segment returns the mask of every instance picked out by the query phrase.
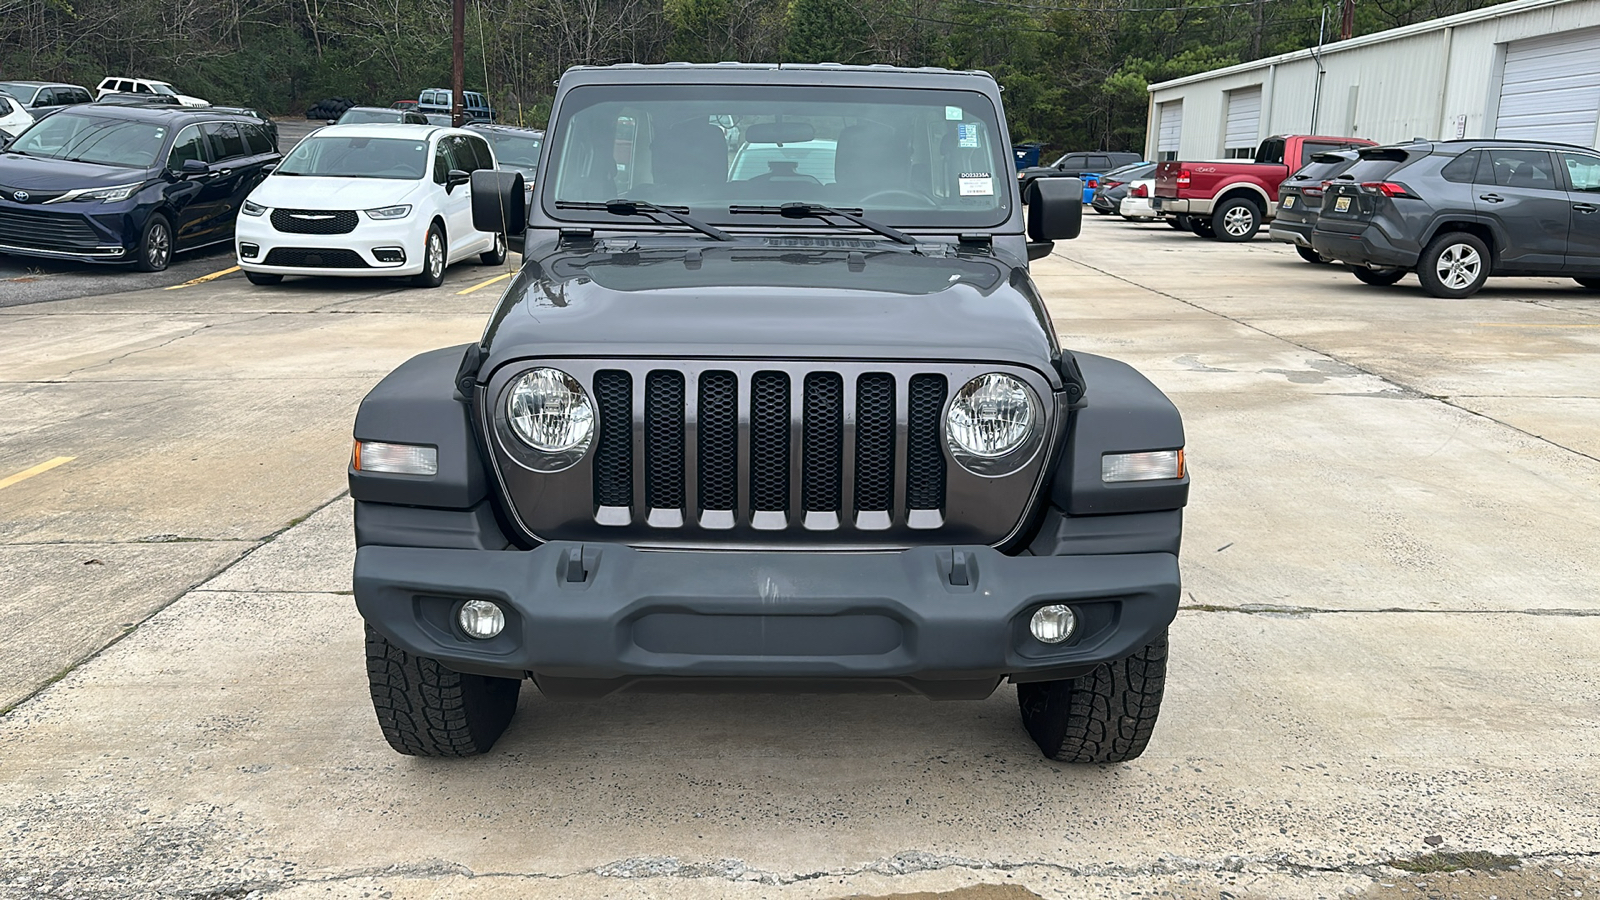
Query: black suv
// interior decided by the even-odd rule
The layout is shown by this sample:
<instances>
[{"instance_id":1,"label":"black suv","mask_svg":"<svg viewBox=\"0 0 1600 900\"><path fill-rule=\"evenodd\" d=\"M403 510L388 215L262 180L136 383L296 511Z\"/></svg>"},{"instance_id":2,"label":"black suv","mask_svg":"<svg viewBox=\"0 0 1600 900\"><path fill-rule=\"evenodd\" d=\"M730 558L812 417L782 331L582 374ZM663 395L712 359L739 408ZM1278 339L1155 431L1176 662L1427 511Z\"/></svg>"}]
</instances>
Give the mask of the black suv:
<instances>
[{"instance_id":1,"label":"black suv","mask_svg":"<svg viewBox=\"0 0 1600 900\"><path fill-rule=\"evenodd\" d=\"M1333 261L1316 252L1311 245L1311 239L1319 214L1323 195L1328 184L1355 164L1358 159L1357 150L1347 149L1314 154L1304 166L1279 185L1279 209L1270 226L1271 240L1294 244L1298 253L1307 262L1325 264Z\"/></svg>"},{"instance_id":2,"label":"black suv","mask_svg":"<svg viewBox=\"0 0 1600 900\"><path fill-rule=\"evenodd\" d=\"M1571 276L1587 288L1600 290L1600 152L1576 146L1522 141L1464 140L1414 143L1361 150L1359 161L1327 189L1312 240L1316 252L1348 264L1362 282L1391 285L1413 270L1425 290L1435 297L1460 298L1476 293L1490 276Z\"/></svg>"},{"instance_id":3,"label":"black suv","mask_svg":"<svg viewBox=\"0 0 1600 900\"><path fill-rule=\"evenodd\" d=\"M422 354L391 373L360 404L349 476L356 509L355 603L367 624L367 670L379 725L400 753L459 757L488 750L510 721L525 677L549 697L597 697L623 688L913 692L944 699L984 699L1005 679L1016 683L1023 725L1047 757L1080 763L1131 760L1146 748L1163 695L1168 628L1178 608L1181 519L1188 492L1181 417L1163 393L1127 364L1062 348L1027 262L1081 228L1081 184L1070 178L1037 182L1025 226L998 83L986 73L880 67L717 64L570 69L559 83L528 216L519 172L472 173L474 227L513 234L527 228L525 264L500 298L481 341ZM816 176L775 150L797 146L829 157ZM766 171L731 166L755 147Z\"/></svg>"},{"instance_id":4,"label":"black suv","mask_svg":"<svg viewBox=\"0 0 1600 900\"><path fill-rule=\"evenodd\" d=\"M280 159L269 131L258 118L208 109L95 104L70 107L35 124L0 154L0 253L135 265L145 272L165 269L176 252L232 240L235 220L242 201Z\"/></svg>"}]
</instances>

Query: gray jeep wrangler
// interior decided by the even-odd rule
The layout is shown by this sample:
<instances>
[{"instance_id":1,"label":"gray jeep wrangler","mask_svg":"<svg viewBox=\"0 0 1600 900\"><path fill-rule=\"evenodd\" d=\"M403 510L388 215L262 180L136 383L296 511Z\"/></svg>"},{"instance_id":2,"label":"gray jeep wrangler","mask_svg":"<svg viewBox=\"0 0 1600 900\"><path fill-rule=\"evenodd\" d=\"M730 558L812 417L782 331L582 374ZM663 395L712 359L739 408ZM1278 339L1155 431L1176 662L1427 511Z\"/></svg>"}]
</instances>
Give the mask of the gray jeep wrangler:
<instances>
[{"instance_id":1,"label":"gray jeep wrangler","mask_svg":"<svg viewBox=\"0 0 1600 900\"><path fill-rule=\"evenodd\" d=\"M1166 396L1127 364L1062 348L1027 265L1081 227L1081 189L1075 178L1037 181L1025 226L998 84L986 73L879 67L674 64L573 69L560 81L530 209L516 173L473 172L474 226L526 237L525 263L498 303L479 342L420 354L387 376L359 406L349 480L356 507L355 601L364 620L371 695L386 740L405 755L464 756L487 751L510 723L524 677L550 698L595 698L623 689L916 692L935 699L981 699L1013 681L1027 732L1050 759L1104 764L1136 758L1148 744L1163 694L1169 626L1178 608L1181 518L1188 491L1181 418Z\"/></svg>"}]
</instances>

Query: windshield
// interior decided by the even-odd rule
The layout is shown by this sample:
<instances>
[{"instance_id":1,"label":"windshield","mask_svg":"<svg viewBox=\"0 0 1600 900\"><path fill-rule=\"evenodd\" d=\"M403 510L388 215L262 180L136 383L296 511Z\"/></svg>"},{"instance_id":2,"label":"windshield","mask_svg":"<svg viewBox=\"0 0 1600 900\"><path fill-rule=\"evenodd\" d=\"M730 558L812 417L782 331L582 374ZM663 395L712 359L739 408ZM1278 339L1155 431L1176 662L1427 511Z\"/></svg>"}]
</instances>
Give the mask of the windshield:
<instances>
[{"instance_id":1,"label":"windshield","mask_svg":"<svg viewBox=\"0 0 1600 900\"><path fill-rule=\"evenodd\" d=\"M301 142L284 160L277 170L277 174L306 176L375 178L410 180L421 179L427 171L428 145L426 140L387 138L351 137L331 135L309 137Z\"/></svg>"},{"instance_id":2,"label":"windshield","mask_svg":"<svg viewBox=\"0 0 1600 900\"><path fill-rule=\"evenodd\" d=\"M178 96L178 92L169 84L161 82L150 82L149 84L154 93L162 95L173 96Z\"/></svg>"},{"instance_id":3,"label":"windshield","mask_svg":"<svg viewBox=\"0 0 1600 900\"><path fill-rule=\"evenodd\" d=\"M46 118L27 130L7 150L32 156L136 168L149 168L162 154L169 129L164 125L63 112Z\"/></svg>"},{"instance_id":4,"label":"windshield","mask_svg":"<svg viewBox=\"0 0 1600 900\"><path fill-rule=\"evenodd\" d=\"M402 120L403 112L395 110L365 109L353 108L340 115L337 121L340 124L398 123Z\"/></svg>"},{"instance_id":5,"label":"windshield","mask_svg":"<svg viewBox=\"0 0 1600 900\"><path fill-rule=\"evenodd\" d=\"M37 89L24 85L14 83L0 82L0 91L16 99L24 105L30 104Z\"/></svg>"},{"instance_id":6,"label":"windshield","mask_svg":"<svg viewBox=\"0 0 1600 900\"><path fill-rule=\"evenodd\" d=\"M630 85L576 88L564 100L553 132L562 136L551 157L545 182L554 188L541 196L547 212L556 218L616 221L606 210L558 210L557 204L630 199L683 209L702 221L751 225L752 219L730 212L730 207L805 202L858 210L879 223L957 228L995 226L1009 218L1009 180L1002 177L1010 165L994 106L983 94L965 91L787 86L691 85ZM816 221L772 218L760 227L816 227Z\"/></svg>"},{"instance_id":7,"label":"windshield","mask_svg":"<svg viewBox=\"0 0 1600 900\"><path fill-rule=\"evenodd\" d=\"M493 131L487 131L482 134L492 142L496 159L501 165L522 168L535 169L538 164L542 138L535 135Z\"/></svg>"}]
</instances>

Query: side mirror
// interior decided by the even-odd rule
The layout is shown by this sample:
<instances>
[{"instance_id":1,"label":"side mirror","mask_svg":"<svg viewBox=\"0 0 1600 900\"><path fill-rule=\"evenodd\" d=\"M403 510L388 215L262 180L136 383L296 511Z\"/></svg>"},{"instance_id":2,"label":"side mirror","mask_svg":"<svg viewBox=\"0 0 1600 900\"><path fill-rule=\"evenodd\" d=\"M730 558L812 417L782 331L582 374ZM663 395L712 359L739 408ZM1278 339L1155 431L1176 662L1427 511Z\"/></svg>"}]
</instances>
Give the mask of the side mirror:
<instances>
[{"instance_id":1,"label":"side mirror","mask_svg":"<svg viewBox=\"0 0 1600 900\"><path fill-rule=\"evenodd\" d=\"M268 175L275 171L278 166L276 163L270 163L261 167L261 173L263 176Z\"/></svg>"},{"instance_id":2,"label":"side mirror","mask_svg":"<svg viewBox=\"0 0 1600 900\"><path fill-rule=\"evenodd\" d=\"M35 108L42 108L50 105L49 99L40 97L30 105Z\"/></svg>"},{"instance_id":3,"label":"side mirror","mask_svg":"<svg viewBox=\"0 0 1600 900\"><path fill-rule=\"evenodd\" d=\"M488 169L471 172L473 227L480 232L505 234L509 237L523 234L526 230L528 219L527 199L523 176L518 172L506 172ZM451 177L458 173L452 171Z\"/></svg>"},{"instance_id":4,"label":"side mirror","mask_svg":"<svg viewBox=\"0 0 1600 900\"><path fill-rule=\"evenodd\" d=\"M331 118L326 120L326 125L333 125L337 124L337 120Z\"/></svg>"},{"instance_id":5,"label":"side mirror","mask_svg":"<svg viewBox=\"0 0 1600 900\"><path fill-rule=\"evenodd\" d=\"M192 179L207 176L210 172L210 168L209 164L201 160L193 159L185 159L181 165L179 172L185 179Z\"/></svg>"},{"instance_id":6,"label":"side mirror","mask_svg":"<svg viewBox=\"0 0 1600 900\"><path fill-rule=\"evenodd\" d=\"M1029 188L1027 232L1029 241L1039 243L1073 239L1079 236L1082 222L1083 182L1076 178L1036 179Z\"/></svg>"},{"instance_id":7,"label":"side mirror","mask_svg":"<svg viewBox=\"0 0 1600 900\"><path fill-rule=\"evenodd\" d=\"M469 172L452 168L447 174L445 187L448 193L460 185L469 184L472 180L472 176Z\"/></svg>"}]
</instances>

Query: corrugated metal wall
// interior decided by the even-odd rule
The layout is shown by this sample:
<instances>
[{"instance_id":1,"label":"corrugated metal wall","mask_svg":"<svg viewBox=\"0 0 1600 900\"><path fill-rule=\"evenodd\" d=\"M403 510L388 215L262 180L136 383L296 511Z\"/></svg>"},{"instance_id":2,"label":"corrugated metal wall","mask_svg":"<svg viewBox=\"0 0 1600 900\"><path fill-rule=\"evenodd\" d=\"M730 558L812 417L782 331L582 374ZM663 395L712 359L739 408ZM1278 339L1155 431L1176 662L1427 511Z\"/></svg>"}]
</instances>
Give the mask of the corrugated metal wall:
<instances>
[{"instance_id":1,"label":"corrugated metal wall","mask_svg":"<svg viewBox=\"0 0 1600 900\"><path fill-rule=\"evenodd\" d=\"M1550 33L1600 26L1600 0L1521 0L1508 4L1352 41L1347 50L1334 43L1323 48L1320 98L1317 60L1304 51L1152 88L1153 106L1182 100L1183 114L1179 159L1215 159L1224 157L1228 92L1260 85L1263 94L1259 134L1306 133L1365 137L1385 144L1415 138L1484 137L1492 134L1507 43ZM1147 155L1156 152L1158 122L1147 133Z\"/></svg>"}]
</instances>

